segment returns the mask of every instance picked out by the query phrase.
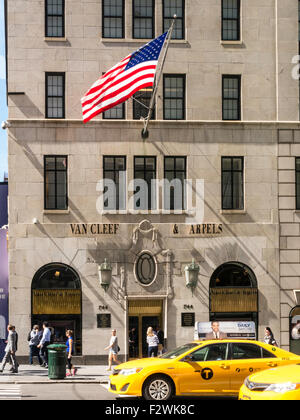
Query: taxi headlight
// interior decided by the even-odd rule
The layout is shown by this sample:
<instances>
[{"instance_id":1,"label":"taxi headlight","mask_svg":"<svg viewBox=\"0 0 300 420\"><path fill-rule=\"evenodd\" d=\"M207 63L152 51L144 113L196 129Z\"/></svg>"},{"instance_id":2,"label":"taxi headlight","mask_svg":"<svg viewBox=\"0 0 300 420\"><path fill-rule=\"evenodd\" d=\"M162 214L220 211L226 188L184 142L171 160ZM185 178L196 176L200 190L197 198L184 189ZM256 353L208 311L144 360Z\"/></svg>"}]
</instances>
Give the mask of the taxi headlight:
<instances>
[{"instance_id":1,"label":"taxi headlight","mask_svg":"<svg viewBox=\"0 0 300 420\"><path fill-rule=\"evenodd\" d=\"M132 375L136 373L138 373L143 369L141 368L132 368L128 369L122 369L119 373L119 375L128 376Z\"/></svg>"},{"instance_id":2,"label":"taxi headlight","mask_svg":"<svg viewBox=\"0 0 300 420\"><path fill-rule=\"evenodd\" d=\"M272 384L268 386L265 390L265 391L269 391L279 393L284 393L289 391L293 391L297 389L300 389L300 384L293 383L289 382L286 383Z\"/></svg>"}]
</instances>

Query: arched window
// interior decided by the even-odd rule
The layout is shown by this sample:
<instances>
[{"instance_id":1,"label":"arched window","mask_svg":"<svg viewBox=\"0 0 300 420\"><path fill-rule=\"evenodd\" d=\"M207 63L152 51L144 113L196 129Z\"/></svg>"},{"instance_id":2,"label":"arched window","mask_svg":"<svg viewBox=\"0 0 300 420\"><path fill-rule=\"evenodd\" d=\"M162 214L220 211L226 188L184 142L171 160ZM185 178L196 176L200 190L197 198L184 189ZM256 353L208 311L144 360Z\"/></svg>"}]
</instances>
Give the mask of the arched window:
<instances>
[{"instance_id":1,"label":"arched window","mask_svg":"<svg viewBox=\"0 0 300 420\"><path fill-rule=\"evenodd\" d=\"M35 275L32 282L32 289L81 289L81 283L78 275L74 269L64 264L60 263L51 263L40 268Z\"/></svg>"},{"instance_id":2,"label":"arched window","mask_svg":"<svg viewBox=\"0 0 300 420\"><path fill-rule=\"evenodd\" d=\"M217 269L216 269L211 278L210 286L211 288L222 287L228 287L232 288L241 287L257 288L257 281L254 273L249 267L244 264L236 262L230 262L222 265Z\"/></svg>"},{"instance_id":3,"label":"arched window","mask_svg":"<svg viewBox=\"0 0 300 420\"><path fill-rule=\"evenodd\" d=\"M210 281L210 319L222 321L245 321L249 320L254 321L258 326L258 295L257 280L253 271L245 264L237 262L229 262L222 265L215 270Z\"/></svg>"}]
</instances>

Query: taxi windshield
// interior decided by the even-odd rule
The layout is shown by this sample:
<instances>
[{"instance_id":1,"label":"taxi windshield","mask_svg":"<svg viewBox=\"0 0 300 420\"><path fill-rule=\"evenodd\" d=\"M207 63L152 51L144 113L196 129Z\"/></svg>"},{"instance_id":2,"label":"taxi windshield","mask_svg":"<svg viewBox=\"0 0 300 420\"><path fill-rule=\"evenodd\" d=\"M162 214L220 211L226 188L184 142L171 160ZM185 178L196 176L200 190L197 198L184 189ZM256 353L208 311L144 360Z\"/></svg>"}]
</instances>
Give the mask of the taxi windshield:
<instances>
[{"instance_id":1,"label":"taxi windshield","mask_svg":"<svg viewBox=\"0 0 300 420\"><path fill-rule=\"evenodd\" d=\"M200 343L189 343L175 349L175 350L168 352L162 355L160 358L165 359L174 359L178 357L188 351L200 345L198 344Z\"/></svg>"}]
</instances>

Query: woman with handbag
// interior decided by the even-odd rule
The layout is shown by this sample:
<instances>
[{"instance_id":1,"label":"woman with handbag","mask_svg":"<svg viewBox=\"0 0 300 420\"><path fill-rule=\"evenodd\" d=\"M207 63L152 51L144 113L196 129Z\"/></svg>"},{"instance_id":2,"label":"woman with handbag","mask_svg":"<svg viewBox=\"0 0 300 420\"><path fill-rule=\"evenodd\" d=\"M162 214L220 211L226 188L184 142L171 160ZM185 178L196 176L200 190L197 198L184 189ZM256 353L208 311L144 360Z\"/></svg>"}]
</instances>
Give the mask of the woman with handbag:
<instances>
[{"instance_id":1,"label":"woman with handbag","mask_svg":"<svg viewBox=\"0 0 300 420\"><path fill-rule=\"evenodd\" d=\"M118 345L118 339L116 333L116 329L113 329L112 331L112 335L111 337L109 346L105 348L105 350L109 350L108 361L108 368L105 370L110 371L112 370L112 364L113 360L116 364L118 364L122 363L118 360L118 353L120 350L119 346Z\"/></svg>"}]
</instances>

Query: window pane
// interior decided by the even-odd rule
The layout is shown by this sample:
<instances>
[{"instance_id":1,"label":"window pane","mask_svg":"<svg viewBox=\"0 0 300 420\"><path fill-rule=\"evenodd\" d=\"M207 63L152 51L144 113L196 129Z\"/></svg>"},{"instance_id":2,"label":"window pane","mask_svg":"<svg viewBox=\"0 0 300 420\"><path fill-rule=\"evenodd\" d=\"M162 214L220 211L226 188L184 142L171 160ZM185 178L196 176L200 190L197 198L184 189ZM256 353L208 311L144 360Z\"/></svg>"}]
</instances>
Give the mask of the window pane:
<instances>
[{"instance_id":1,"label":"window pane","mask_svg":"<svg viewBox=\"0 0 300 420\"><path fill-rule=\"evenodd\" d=\"M261 347L251 344L244 343L241 343L237 344L233 344L232 349L232 357L234 360L251 359L258 359L262 358L262 352Z\"/></svg>"},{"instance_id":2,"label":"window pane","mask_svg":"<svg viewBox=\"0 0 300 420\"><path fill-rule=\"evenodd\" d=\"M223 76L223 91L222 95L223 95L222 99L223 105L223 120L240 120L240 76L233 76L229 77L227 76Z\"/></svg>"},{"instance_id":3,"label":"window pane","mask_svg":"<svg viewBox=\"0 0 300 420\"><path fill-rule=\"evenodd\" d=\"M133 15L134 13L133 22L133 38L154 38L154 16L153 9L154 5L153 0L133 0Z\"/></svg>"},{"instance_id":4,"label":"window pane","mask_svg":"<svg viewBox=\"0 0 300 420\"><path fill-rule=\"evenodd\" d=\"M103 118L106 119L124 119L125 117L125 107L124 103L120 104L115 106L115 107L108 110L103 113Z\"/></svg>"},{"instance_id":5,"label":"window pane","mask_svg":"<svg viewBox=\"0 0 300 420\"><path fill-rule=\"evenodd\" d=\"M185 80L184 76L164 76L164 119L170 119L177 120L184 119L185 115L185 103L184 99L185 93Z\"/></svg>"},{"instance_id":6,"label":"window pane","mask_svg":"<svg viewBox=\"0 0 300 420\"><path fill-rule=\"evenodd\" d=\"M222 0L222 40L240 40L240 0Z\"/></svg>"},{"instance_id":7,"label":"window pane","mask_svg":"<svg viewBox=\"0 0 300 420\"><path fill-rule=\"evenodd\" d=\"M172 39L184 39L184 0L164 0L164 32L168 31L171 25L173 20L173 16L175 15L177 16L173 30Z\"/></svg>"},{"instance_id":8,"label":"window pane","mask_svg":"<svg viewBox=\"0 0 300 420\"><path fill-rule=\"evenodd\" d=\"M47 0L46 7L46 37L64 37L64 0Z\"/></svg>"},{"instance_id":9,"label":"window pane","mask_svg":"<svg viewBox=\"0 0 300 420\"><path fill-rule=\"evenodd\" d=\"M103 28L102 33L104 38L124 38L124 0L103 0Z\"/></svg>"}]
</instances>

